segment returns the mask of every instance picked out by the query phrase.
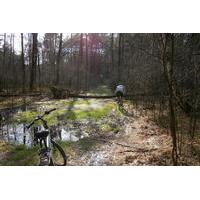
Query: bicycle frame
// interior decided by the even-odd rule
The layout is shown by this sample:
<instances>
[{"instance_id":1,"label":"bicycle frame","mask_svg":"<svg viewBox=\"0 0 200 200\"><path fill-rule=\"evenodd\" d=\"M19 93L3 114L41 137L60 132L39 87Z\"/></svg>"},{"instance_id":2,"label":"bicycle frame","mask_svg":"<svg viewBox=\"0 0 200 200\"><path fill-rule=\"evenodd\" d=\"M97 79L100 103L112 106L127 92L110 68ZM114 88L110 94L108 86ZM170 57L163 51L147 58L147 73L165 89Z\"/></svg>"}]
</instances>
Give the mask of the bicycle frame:
<instances>
[{"instance_id":1,"label":"bicycle frame","mask_svg":"<svg viewBox=\"0 0 200 200\"><path fill-rule=\"evenodd\" d=\"M61 154L63 158L64 164L62 165L66 165L67 157L65 154L64 150L51 138L51 131L48 130L49 128L46 120L43 119L44 116L55 110L56 109L52 109L48 111L47 111L41 116L39 116L32 121L27 127L28 128L30 128L35 122L36 121L41 120L45 129L47 130L43 131L34 133L37 134L35 139L37 139L37 142L40 141L40 145L41 149L40 154L40 165L42 165L41 162L44 162L46 166L47 165L54 165L52 149L54 148L52 147L57 148L57 149ZM42 148L42 141L44 144L45 148ZM43 154L43 159L42 157ZM46 161L45 159L46 157Z\"/></svg>"}]
</instances>

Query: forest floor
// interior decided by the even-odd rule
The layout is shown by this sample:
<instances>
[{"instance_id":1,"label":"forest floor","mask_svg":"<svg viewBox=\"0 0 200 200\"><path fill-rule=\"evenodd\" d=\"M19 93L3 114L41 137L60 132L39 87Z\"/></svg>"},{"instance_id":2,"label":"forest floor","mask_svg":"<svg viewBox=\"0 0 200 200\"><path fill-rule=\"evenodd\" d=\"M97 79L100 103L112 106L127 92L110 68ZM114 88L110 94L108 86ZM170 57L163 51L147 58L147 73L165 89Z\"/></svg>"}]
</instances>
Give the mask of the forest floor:
<instances>
[{"instance_id":1,"label":"forest floor","mask_svg":"<svg viewBox=\"0 0 200 200\"><path fill-rule=\"evenodd\" d=\"M118 119L120 127L121 128L114 132L111 130L106 132L101 132L98 130L90 137L85 138L75 143L70 143L67 150L69 156L68 165L117 165L115 166L124 165L171 165L171 138L167 131L159 127L147 116L143 114L138 110L126 103L125 102L124 107L119 111L122 112L123 118L122 116ZM112 119L108 118L107 121L112 121Z\"/></svg>"},{"instance_id":2,"label":"forest floor","mask_svg":"<svg viewBox=\"0 0 200 200\"><path fill-rule=\"evenodd\" d=\"M147 112L141 107L137 107L129 101L125 101L123 107L119 107L114 99L83 99L53 100L46 98L33 102L26 111L21 111L15 114L10 121L13 123L28 123L37 115L45 110L53 108L57 108L57 110L51 113L47 118L50 125L55 126L59 125L66 133L70 133L70 137L64 136L73 139L69 141L64 140L60 142L65 151L68 156L68 165L74 166L87 165L108 166L112 165L116 166L123 165L131 165L135 166L142 165L172 165L171 156L171 151L172 147L171 142L171 137L167 129L161 127L154 122L152 118L151 112ZM37 165L38 159L37 153L38 149L36 148L28 148L23 145L17 145L9 144L4 141L0 140L0 165Z\"/></svg>"}]
</instances>

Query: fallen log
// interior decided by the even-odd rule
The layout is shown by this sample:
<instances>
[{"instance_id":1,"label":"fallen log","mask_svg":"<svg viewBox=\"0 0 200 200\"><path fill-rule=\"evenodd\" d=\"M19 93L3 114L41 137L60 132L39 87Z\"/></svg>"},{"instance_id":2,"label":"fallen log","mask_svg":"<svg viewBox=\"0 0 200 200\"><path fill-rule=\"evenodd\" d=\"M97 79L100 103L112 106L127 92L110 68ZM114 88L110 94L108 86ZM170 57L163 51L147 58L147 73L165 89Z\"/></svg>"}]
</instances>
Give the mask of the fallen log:
<instances>
[{"instance_id":1,"label":"fallen log","mask_svg":"<svg viewBox=\"0 0 200 200\"><path fill-rule=\"evenodd\" d=\"M104 96L90 95L80 95L72 94L67 97L76 98L91 98L104 99L117 97L113 95Z\"/></svg>"},{"instance_id":2,"label":"fallen log","mask_svg":"<svg viewBox=\"0 0 200 200\"><path fill-rule=\"evenodd\" d=\"M34 96L32 97L36 96L39 96L43 94L40 93L33 93L29 94L0 94L0 97L28 97L31 96L29 97Z\"/></svg>"}]
</instances>

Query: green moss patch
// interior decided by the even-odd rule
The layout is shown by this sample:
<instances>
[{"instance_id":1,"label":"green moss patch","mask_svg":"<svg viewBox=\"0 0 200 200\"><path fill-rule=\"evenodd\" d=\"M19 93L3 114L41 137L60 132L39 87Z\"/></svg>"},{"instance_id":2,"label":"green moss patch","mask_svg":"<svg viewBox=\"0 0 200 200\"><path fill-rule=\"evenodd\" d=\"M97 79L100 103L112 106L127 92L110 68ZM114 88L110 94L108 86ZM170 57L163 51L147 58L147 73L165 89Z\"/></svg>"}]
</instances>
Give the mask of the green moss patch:
<instances>
[{"instance_id":1,"label":"green moss patch","mask_svg":"<svg viewBox=\"0 0 200 200\"><path fill-rule=\"evenodd\" d=\"M105 133L108 132L112 131L113 128L108 124L103 124L100 126L100 130Z\"/></svg>"},{"instance_id":2,"label":"green moss patch","mask_svg":"<svg viewBox=\"0 0 200 200\"><path fill-rule=\"evenodd\" d=\"M101 96L106 95L112 95L113 93L111 89L109 88L107 87L109 86L103 85L102 86L98 86L98 87L91 90L88 94L93 95L103 95Z\"/></svg>"},{"instance_id":3,"label":"green moss patch","mask_svg":"<svg viewBox=\"0 0 200 200\"><path fill-rule=\"evenodd\" d=\"M116 109L116 104L114 103L107 103L106 105L101 108L95 108L97 109L92 108L88 110L80 110L82 109L76 110L71 110L66 112L64 117L62 117L66 120L68 119L75 120L88 119L90 118L95 119L97 120L107 116L112 110Z\"/></svg>"},{"instance_id":4,"label":"green moss patch","mask_svg":"<svg viewBox=\"0 0 200 200\"><path fill-rule=\"evenodd\" d=\"M27 148L26 146L22 145L16 145L18 146L7 144L8 152L4 159L0 160L0 165L5 166L32 166L37 165L39 160L38 153L38 149L36 148Z\"/></svg>"},{"instance_id":5,"label":"green moss patch","mask_svg":"<svg viewBox=\"0 0 200 200\"><path fill-rule=\"evenodd\" d=\"M0 109L10 108L23 105L24 103L24 99L21 97L8 97L4 98L0 98ZM30 97L26 97L26 103L30 103L32 99Z\"/></svg>"},{"instance_id":6,"label":"green moss patch","mask_svg":"<svg viewBox=\"0 0 200 200\"><path fill-rule=\"evenodd\" d=\"M113 102L108 101L100 101L92 99L90 100L81 100L73 99L72 101L68 102L67 101L68 106L54 106L51 104L47 104L52 108L54 107L58 109L54 111L45 117L44 119L47 120L49 125L55 125L62 121L73 120L92 119L97 120L103 118L107 116L112 112L115 112L116 115L119 115L120 113L117 108L117 104ZM24 123L28 124L29 123L36 117L42 113L38 111L33 111L29 110L29 111L20 112L14 115L12 121L12 122L19 123ZM35 124L37 125L41 124L41 121L39 121ZM37 110L40 110L38 106L33 109ZM50 107L49 106L46 110L50 109ZM75 105L84 105L82 106L77 106ZM62 102L66 103L66 102L62 100Z\"/></svg>"},{"instance_id":7,"label":"green moss patch","mask_svg":"<svg viewBox=\"0 0 200 200\"><path fill-rule=\"evenodd\" d=\"M13 120L14 122L23 123L31 122L39 113L35 111L23 111L25 112L21 112L17 114L13 117Z\"/></svg>"}]
</instances>

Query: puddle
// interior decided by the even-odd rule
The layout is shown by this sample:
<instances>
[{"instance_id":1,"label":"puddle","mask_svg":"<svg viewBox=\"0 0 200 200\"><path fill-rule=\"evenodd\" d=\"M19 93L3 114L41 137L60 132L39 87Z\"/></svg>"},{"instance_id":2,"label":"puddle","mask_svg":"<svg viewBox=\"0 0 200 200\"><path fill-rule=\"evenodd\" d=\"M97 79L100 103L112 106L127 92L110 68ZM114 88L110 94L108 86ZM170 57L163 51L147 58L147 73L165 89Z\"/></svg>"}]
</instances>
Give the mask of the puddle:
<instances>
[{"instance_id":1,"label":"puddle","mask_svg":"<svg viewBox=\"0 0 200 200\"><path fill-rule=\"evenodd\" d=\"M104 161L105 157L104 153L100 152L94 152L91 156L89 165L100 166L104 165Z\"/></svg>"},{"instance_id":2,"label":"puddle","mask_svg":"<svg viewBox=\"0 0 200 200\"><path fill-rule=\"evenodd\" d=\"M33 142L33 135L30 131L26 131L25 129L25 125L23 124L15 125L11 125L7 124L9 125L3 125L5 126L1 127L0 134L0 138L8 142L18 144L24 144L30 147L32 146Z\"/></svg>"},{"instance_id":3,"label":"puddle","mask_svg":"<svg viewBox=\"0 0 200 200\"><path fill-rule=\"evenodd\" d=\"M0 118L0 138L10 143L19 144L23 144L31 148L33 145L34 134L32 129L26 130L26 124L19 122L19 124L12 124L10 119L16 114L25 111L36 111L42 113L50 107L47 106L51 106L56 104L58 109L61 108L63 109L64 105L69 101L61 101L57 102L51 101L45 101L41 102L34 102L33 104L25 105L13 110L9 109L0 112L1 117ZM82 119L81 122L75 121L68 123L62 123L62 119L59 126L54 127L54 132L59 133L55 135L55 139L65 141L71 141L75 142L85 137L88 137L91 130L93 134L95 134L103 121L99 121L97 123L94 119L94 122L87 119ZM74 104L71 109L76 110L82 110L95 109L100 108L108 102L106 100L102 101L97 101L92 99L88 101L84 101L80 103ZM66 105L65 109L69 111L69 106ZM41 131L44 127L40 127Z\"/></svg>"},{"instance_id":4,"label":"puddle","mask_svg":"<svg viewBox=\"0 0 200 200\"><path fill-rule=\"evenodd\" d=\"M10 143L19 144L24 144L29 147L32 147L33 145L33 134L34 136L33 130L29 129L29 130L26 129L24 124L20 124L16 125L6 125L0 128L0 139L2 139ZM56 129L58 134L56 134L54 139L57 140L67 141L71 141L75 142L79 140L80 138L87 137L87 134L83 132L84 133L80 135L79 130L77 129L67 129L57 127ZM42 126L38 129L41 131L45 129ZM79 136L79 137L77 136L78 134Z\"/></svg>"},{"instance_id":5,"label":"puddle","mask_svg":"<svg viewBox=\"0 0 200 200\"><path fill-rule=\"evenodd\" d=\"M42 113L41 109L46 110L43 106L39 106L39 107L32 105L28 106L27 105L24 109L20 108L10 111L12 110L6 110L6 112L1 112L0 131L0 139L1 139L7 142L17 144L23 144L29 147L32 147L33 145L34 134L33 129L26 129L26 124L21 124L23 123L17 124L13 124L9 122L9 118L10 120L14 115L18 113L23 112L23 110L29 110L31 111L36 110L40 110ZM70 125L72 126L66 126L64 127L60 126L52 127L53 132L59 133L57 134L52 134L56 137L53 138L56 140L68 141L72 141L75 142L85 137L88 137L88 133L80 129L80 125L76 126L76 122ZM45 128L43 126L39 126L39 130L41 131ZM82 127L88 126L87 125L87 121L86 121L81 125L86 125Z\"/></svg>"},{"instance_id":6,"label":"puddle","mask_svg":"<svg viewBox=\"0 0 200 200\"><path fill-rule=\"evenodd\" d=\"M61 131L61 137L63 141L74 141L75 142L79 140L79 138L74 135L74 131L72 130L67 131L63 129Z\"/></svg>"}]
</instances>

